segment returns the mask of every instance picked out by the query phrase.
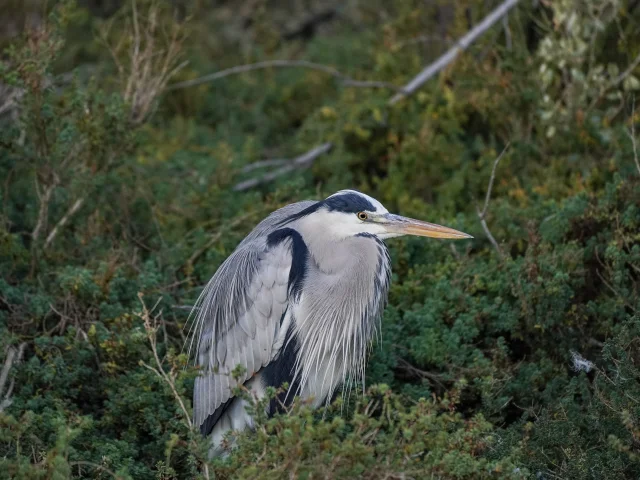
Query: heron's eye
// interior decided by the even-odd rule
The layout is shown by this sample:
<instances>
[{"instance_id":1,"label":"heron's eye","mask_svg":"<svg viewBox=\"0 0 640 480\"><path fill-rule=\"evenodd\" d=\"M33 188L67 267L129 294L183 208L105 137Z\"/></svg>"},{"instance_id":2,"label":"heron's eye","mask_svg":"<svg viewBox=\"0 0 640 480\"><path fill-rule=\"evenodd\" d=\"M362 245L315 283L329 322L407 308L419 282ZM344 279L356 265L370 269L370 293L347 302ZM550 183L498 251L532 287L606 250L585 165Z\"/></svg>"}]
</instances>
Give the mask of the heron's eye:
<instances>
[{"instance_id":1,"label":"heron's eye","mask_svg":"<svg viewBox=\"0 0 640 480\"><path fill-rule=\"evenodd\" d=\"M361 219L359 220L364 221L368 219L368 214L365 212L358 212L357 215L358 219Z\"/></svg>"}]
</instances>

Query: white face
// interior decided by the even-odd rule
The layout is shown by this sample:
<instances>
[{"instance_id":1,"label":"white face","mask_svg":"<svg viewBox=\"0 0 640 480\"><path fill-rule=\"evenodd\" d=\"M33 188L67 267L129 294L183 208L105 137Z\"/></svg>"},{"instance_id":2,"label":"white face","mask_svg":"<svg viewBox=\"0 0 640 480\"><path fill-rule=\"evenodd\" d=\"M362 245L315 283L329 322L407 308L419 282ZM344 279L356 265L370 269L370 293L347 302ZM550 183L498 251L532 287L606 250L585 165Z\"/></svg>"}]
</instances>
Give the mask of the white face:
<instances>
[{"instance_id":1,"label":"white face","mask_svg":"<svg viewBox=\"0 0 640 480\"><path fill-rule=\"evenodd\" d=\"M321 208L307 217L301 220L306 230L315 232L328 240L341 240L361 234L371 234L383 239L395 237L402 234L388 232L384 224L375 222L390 212L378 201L365 194L352 190L341 190L327 199L347 193L355 194L364 198L374 207L348 213L336 210L330 210L326 208Z\"/></svg>"},{"instance_id":2,"label":"white face","mask_svg":"<svg viewBox=\"0 0 640 480\"><path fill-rule=\"evenodd\" d=\"M362 234L370 234L382 239L408 235L445 239L457 239L472 238L470 235L447 227L423 221L391 214L387 210L380 202L362 193L352 190L343 190L329 197L324 201L311 213L300 218L297 222L298 227L305 238L323 242L327 246L332 241L339 241Z\"/></svg>"}]
</instances>

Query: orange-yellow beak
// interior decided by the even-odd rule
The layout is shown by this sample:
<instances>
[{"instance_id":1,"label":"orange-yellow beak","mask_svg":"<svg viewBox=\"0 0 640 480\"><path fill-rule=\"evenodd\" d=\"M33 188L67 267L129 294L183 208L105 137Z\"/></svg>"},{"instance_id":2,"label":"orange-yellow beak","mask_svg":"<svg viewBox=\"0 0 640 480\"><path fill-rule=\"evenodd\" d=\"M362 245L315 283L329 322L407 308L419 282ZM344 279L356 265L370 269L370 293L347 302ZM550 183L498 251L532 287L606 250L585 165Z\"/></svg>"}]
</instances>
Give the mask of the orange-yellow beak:
<instances>
[{"instance_id":1,"label":"orange-yellow beak","mask_svg":"<svg viewBox=\"0 0 640 480\"><path fill-rule=\"evenodd\" d=\"M459 239L474 238L470 235L448 227L396 215L392 214L386 214L379 217L379 221L391 235L410 235L444 239Z\"/></svg>"}]
</instances>

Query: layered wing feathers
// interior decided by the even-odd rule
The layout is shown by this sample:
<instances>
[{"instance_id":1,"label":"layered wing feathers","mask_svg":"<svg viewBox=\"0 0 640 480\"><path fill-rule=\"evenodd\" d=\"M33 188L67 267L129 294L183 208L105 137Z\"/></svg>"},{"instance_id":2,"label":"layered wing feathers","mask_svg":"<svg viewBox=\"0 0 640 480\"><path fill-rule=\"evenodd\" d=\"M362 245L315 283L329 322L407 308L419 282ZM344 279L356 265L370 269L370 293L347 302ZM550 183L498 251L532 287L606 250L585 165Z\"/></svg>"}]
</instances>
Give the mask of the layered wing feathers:
<instances>
[{"instance_id":1,"label":"layered wing feathers","mask_svg":"<svg viewBox=\"0 0 640 480\"><path fill-rule=\"evenodd\" d=\"M274 212L256 227L221 266L202 292L194 309L197 313L193 327L192 342L197 347L197 360L203 371L196 379L194 389L194 423L200 426L232 397L232 390L238 383L243 384L262 368L272 361L276 353L274 347L279 331L281 319L287 307L289 276L292 263L292 241L287 240L270 247L267 243L268 234L276 230L281 220L306 208L315 202L300 202ZM232 372L240 364L245 371L237 380L233 378Z\"/></svg>"}]
</instances>

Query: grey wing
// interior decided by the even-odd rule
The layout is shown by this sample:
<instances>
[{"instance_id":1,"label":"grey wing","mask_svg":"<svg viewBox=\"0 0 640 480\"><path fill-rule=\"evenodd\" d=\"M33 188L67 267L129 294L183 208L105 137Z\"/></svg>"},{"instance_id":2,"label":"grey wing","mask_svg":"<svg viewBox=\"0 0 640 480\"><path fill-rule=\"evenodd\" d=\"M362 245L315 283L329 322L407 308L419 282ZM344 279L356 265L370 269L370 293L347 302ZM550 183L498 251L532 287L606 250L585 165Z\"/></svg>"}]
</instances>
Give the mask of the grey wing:
<instances>
[{"instance_id":1,"label":"grey wing","mask_svg":"<svg viewBox=\"0 0 640 480\"><path fill-rule=\"evenodd\" d=\"M267 236L282 219L314 203L304 202L279 210L266 219L247 237L221 266L203 291L196 305L197 313L193 330L192 343L196 341L198 363L203 369L195 381L194 392L194 422L199 427L233 396L232 391L234 387L247 381L257 372L272 361L277 352L274 347L279 331L281 319L287 307L289 274L292 262L291 241L285 241L272 248L267 246ZM244 371L237 380L233 378L232 372L240 364Z\"/></svg>"}]
</instances>

